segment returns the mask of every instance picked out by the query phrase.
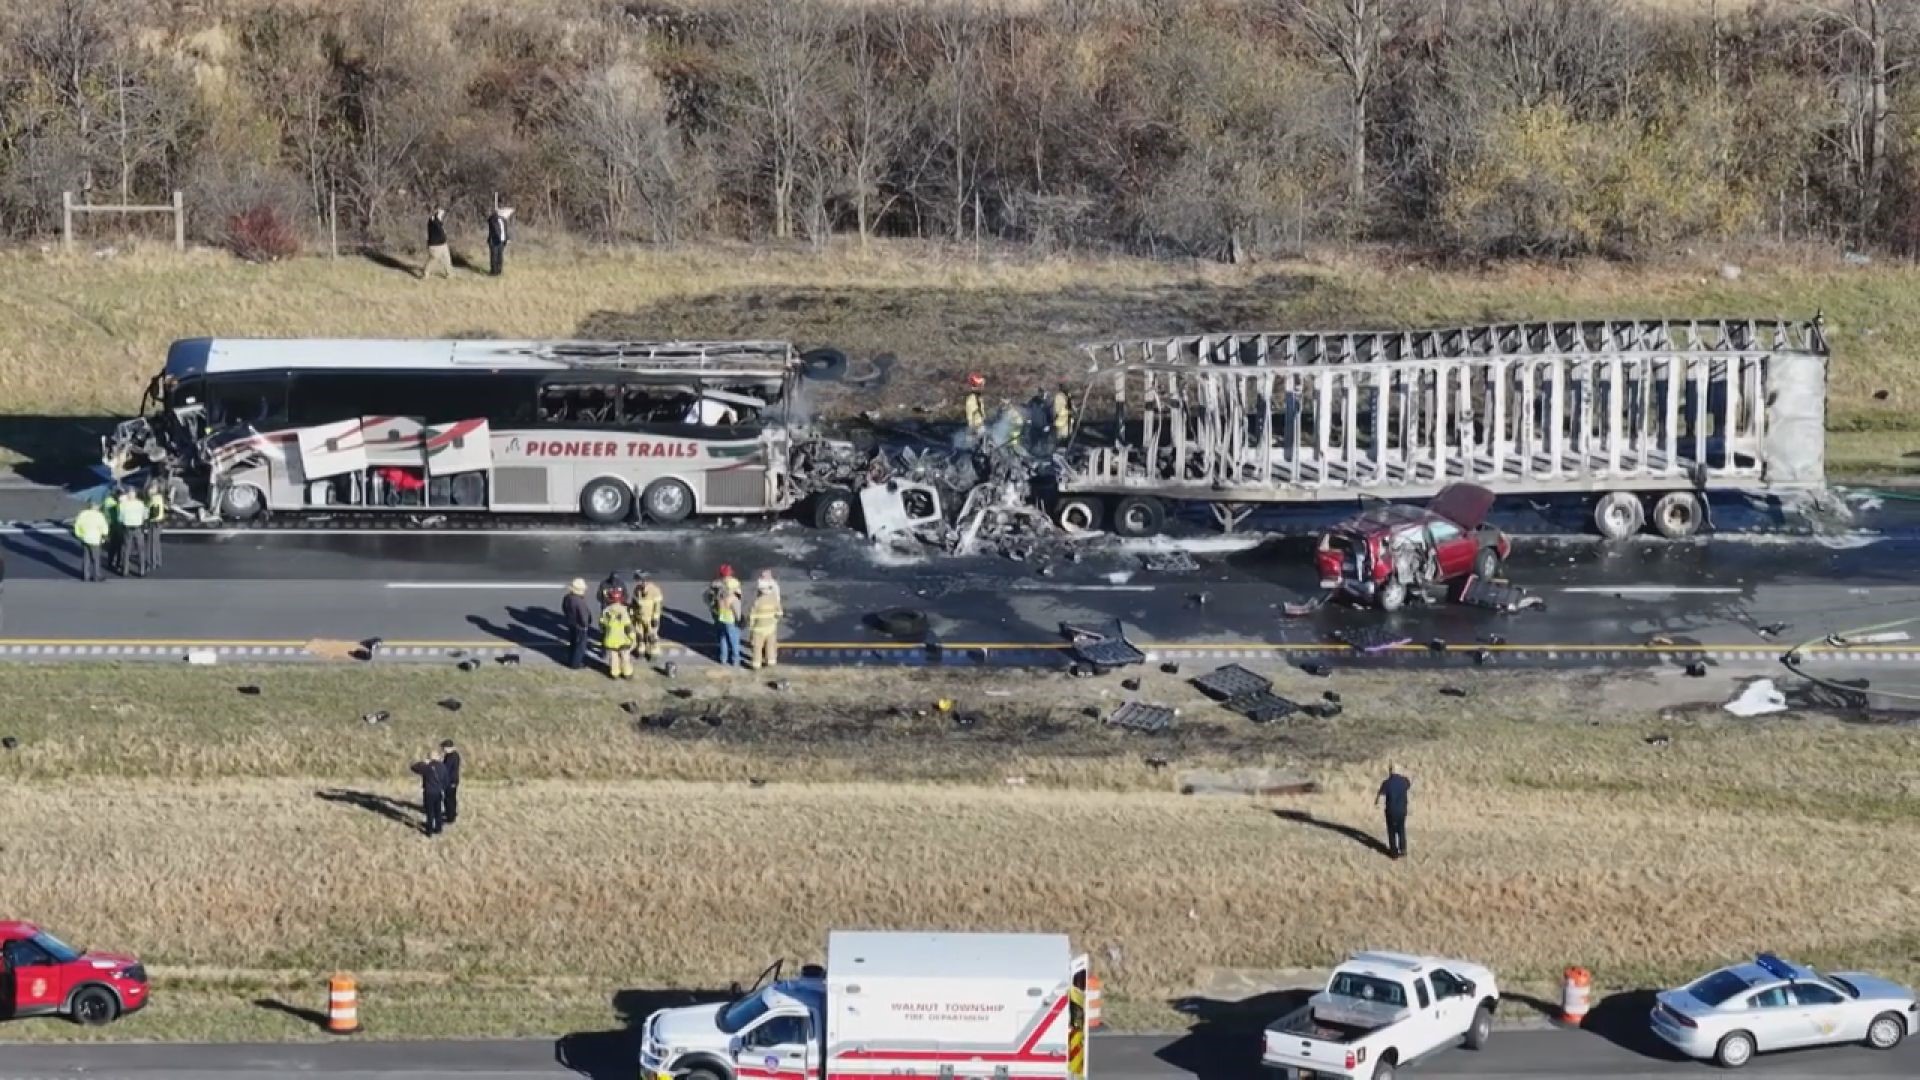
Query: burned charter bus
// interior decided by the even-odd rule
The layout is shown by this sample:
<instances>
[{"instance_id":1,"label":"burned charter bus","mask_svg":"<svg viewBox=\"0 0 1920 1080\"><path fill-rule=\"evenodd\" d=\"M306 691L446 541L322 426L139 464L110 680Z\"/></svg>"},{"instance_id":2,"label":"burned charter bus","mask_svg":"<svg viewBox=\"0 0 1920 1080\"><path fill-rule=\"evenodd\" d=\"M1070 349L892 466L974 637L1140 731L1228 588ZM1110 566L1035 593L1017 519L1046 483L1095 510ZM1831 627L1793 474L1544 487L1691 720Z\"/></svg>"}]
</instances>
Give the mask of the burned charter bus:
<instances>
[{"instance_id":1,"label":"burned charter bus","mask_svg":"<svg viewBox=\"0 0 1920 1080\"><path fill-rule=\"evenodd\" d=\"M165 368L149 386L140 417L121 424L103 447L114 476L144 471L175 477L175 489L208 517L241 522L275 511L578 513L599 524L639 517L668 524L699 514L776 514L809 498L820 524L844 524L852 498L842 490L810 490L793 482L794 436L790 422L805 365L792 346L781 342L657 342L190 339L171 346Z\"/></svg>"}]
</instances>

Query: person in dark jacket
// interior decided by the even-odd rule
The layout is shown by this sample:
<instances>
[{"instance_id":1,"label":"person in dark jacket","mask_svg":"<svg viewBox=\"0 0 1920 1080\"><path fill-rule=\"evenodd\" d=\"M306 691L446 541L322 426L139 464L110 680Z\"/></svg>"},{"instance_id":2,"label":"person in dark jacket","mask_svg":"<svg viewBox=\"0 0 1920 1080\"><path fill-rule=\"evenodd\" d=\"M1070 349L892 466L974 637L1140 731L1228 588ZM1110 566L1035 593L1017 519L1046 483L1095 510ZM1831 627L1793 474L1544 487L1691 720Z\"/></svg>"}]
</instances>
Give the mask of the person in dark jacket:
<instances>
[{"instance_id":1,"label":"person in dark jacket","mask_svg":"<svg viewBox=\"0 0 1920 1080\"><path fill-rule=\"evenodd\" d=\"M444 208L436 208L428 219L427 228L428 257L419 274L419 279L424 280L436 269L442 271L449 280L453 275L449 244L444 223L445 212Z\"/></svg>"},{"instance_id":2,"label":"person in dark jacket","mask_svg":"<svg viewBox=\"0 0 1920 1080\"><path fill-rule=\"evenodd\" d=\"M614 570L598 585L597 598L602 611L611 606L627 602L625 580L619 570Z\"/></svg>"},{"instance_id":3,"label":"person in dark jacket","mask_svg":"<svg viewBox=\"0 0 1920 1080\"><path fill-rule=\"evenodd\" d=\"M496 206L487 218L489 259L489 273L496 278L503 275L505 251L510 240L509 221L514 212L512 208Z\"/></svg>"},{"instance_id":4,"label":"person in dark jacket","mask_svg":"<svg viewBox=\"0 0 1920 1080\"><path fill-rule=\"evenodd\" d=\"M441 751L437 748L429 757L412 765L411 770L421 777L422 793L422 804L425 817L424 832L428 837L438 836L444 829L444 803L447 784L447 771Z\"/></svg>"},{"instance_id":5,"label":"person in dark jacket","mask_svg":"<svg viewBox=\"0 0 1920 1080\"><path fill-rule=\"evenodd\" d=\"M461 780L462 758L452 739L444 739L440 745L440 752L445 771L444 818L445 824L450 826L456 822L458 815L458 796Z\"/></svg>"},{"instance_id":6,"label":"person in dark jacket","mask_svg":"<svg viewBox=\"0 0 1920 1080\"><path fill-rule=\"evenodd\" d=\"M1376 804L1384 803L1387 840L1387 852L1391 858L1398 859L1406 856L1406 821L1411 783L1410 778L1399 772L1395 766L1389 763L1389 773L1381 785L1376 796Z\"/></svg>"},{"instance_id":7,"label":"person in dark jacket","mask_svg":"<svg viewBox=\"0 0 1920 1080\"><path fill-rule=\"evenodd\" d=\"M569 650L568 667L577 670L583 668L586 662L589 636L596 622L596 617L586 597L586 585L583 579L576 578L570 584L562 606L562 616L568 632Z\"/></svg>"}]
</instances>

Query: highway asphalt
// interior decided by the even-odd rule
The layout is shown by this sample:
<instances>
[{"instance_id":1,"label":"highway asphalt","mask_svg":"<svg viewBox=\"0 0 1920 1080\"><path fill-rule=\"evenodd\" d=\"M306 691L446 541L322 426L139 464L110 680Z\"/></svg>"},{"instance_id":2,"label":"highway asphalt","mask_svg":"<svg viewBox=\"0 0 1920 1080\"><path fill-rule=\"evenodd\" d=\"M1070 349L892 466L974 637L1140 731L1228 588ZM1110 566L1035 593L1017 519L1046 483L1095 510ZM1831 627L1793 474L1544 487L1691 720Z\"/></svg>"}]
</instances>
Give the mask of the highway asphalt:
<instances>
[{"instance_id":1,"label":"highway asphalt","mask_svg":"<svg viewBox=\"0 0 1920 1080\"><path fill-rule=\"evenodd\" d=\"M632 1080L636 1072L627 1041L616 1032L551 1041L442 1042L393 1043L359 1042L301 1045L182 1045L0 1046L0 1080L85 1076L94 1080L282 1080L289 1076L323 1076L333 1080L517 1080L529 1077L589 1077L593 1080ZM1715 1073L1711 1065L1675 1059L1627 1038L1617 1042L1592 1033L1541 1030L1498 1032L1486 1051L1445 1050L1407 1069L1408 1076L1493 1077L1517 1080L1606 1077L1616 1080L1658 1080ZM1256 1035L1220 1040L1199 1033L1180 1036L1103 1036L1092 1041L1089 1074L1111 1080L1232 1080L1258 1077ZM1920 1043L1911 1041L1891 1054L1851 1046L1760 1056L1742 1073L1777 1080L1826 1080L1833 1077L1889 1080L1920 1075Z\"/></svg>"}]
</instances>

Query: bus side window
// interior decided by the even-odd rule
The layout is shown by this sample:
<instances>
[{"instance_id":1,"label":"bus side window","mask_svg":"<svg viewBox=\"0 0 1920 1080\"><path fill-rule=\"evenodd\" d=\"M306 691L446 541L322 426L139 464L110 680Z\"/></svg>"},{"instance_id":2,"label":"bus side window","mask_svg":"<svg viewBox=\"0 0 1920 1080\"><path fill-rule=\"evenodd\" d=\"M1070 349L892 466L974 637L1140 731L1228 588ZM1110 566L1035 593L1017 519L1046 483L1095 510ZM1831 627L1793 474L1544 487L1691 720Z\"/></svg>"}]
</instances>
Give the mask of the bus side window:
<instances>
[{"instance_id":1,"label":"bus side window","mask_svg":"<svg viewBox=\"0 0 1920 1080\"><path fill-rule=\"evenodd\" d=\"M288 400L287 383L284 376L237 375L209 378L207 389L210 414L216 423L265 427L284 425L288 419Z\"/></svg>"}]
</instances>

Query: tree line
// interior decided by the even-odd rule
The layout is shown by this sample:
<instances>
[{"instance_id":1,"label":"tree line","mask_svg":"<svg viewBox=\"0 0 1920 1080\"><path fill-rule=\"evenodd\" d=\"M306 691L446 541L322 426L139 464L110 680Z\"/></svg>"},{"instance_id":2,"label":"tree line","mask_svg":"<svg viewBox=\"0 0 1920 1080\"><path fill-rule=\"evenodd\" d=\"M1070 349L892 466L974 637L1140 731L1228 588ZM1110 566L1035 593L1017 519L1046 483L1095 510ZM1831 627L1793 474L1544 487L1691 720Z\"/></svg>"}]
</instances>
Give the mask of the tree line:
<instances>
[{"instance_id":1,"label":"tree line","mask_svg":"<svg viewBox=\"0 0 1920 1080\"><path fill-rule=\"evenodd\" d=\"M1912 254L1920 242L1920 0L687 0L539 0L510 4L437 0L13 0L0 15L0 231L21 240L57 229L62 189L97 202L157 201L175 187L188 192L196 237L267 259L321 234L332 212L348 239L409 242L430 205L478 219L497 193L518 208L521 223L606 241L672 244L719 237L810 241L897 236L1239 260L1343 238L1472 256L1649 255L1699 241L1806 241Z\"/></svg>"}]
</instances>

